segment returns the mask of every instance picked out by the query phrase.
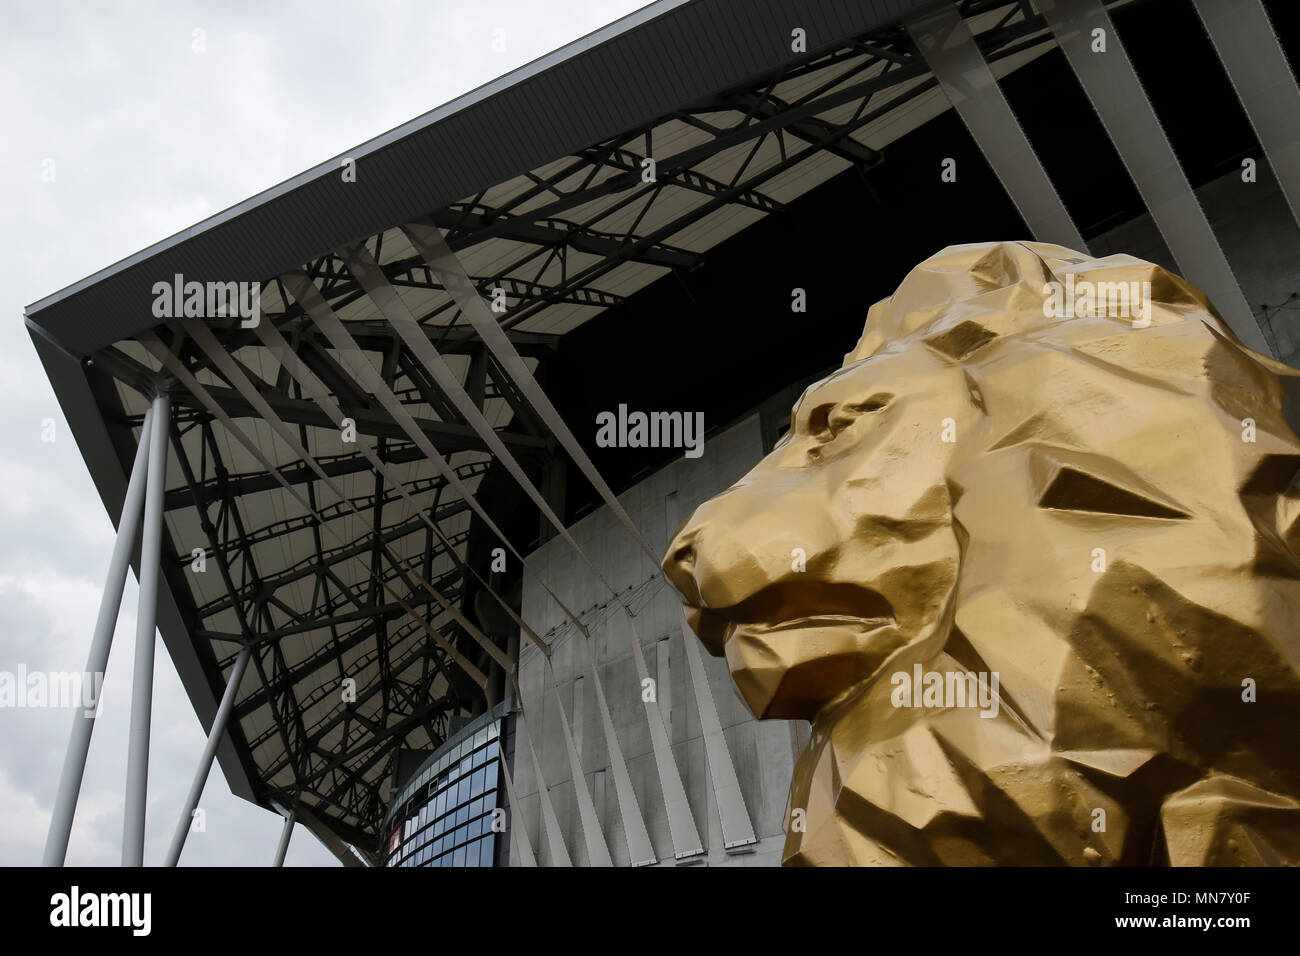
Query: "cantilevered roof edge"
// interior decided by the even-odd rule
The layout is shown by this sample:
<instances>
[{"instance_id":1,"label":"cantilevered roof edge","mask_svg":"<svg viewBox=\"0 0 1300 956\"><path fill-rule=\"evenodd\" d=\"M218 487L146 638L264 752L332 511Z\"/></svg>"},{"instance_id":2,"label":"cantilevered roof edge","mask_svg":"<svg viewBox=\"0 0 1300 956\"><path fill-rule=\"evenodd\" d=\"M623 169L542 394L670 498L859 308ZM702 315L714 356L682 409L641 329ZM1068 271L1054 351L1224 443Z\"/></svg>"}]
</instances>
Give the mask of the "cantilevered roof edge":
<instances>
[{"instance_id":1,"label":"cantilevered roof edge","mask_svg":"<svg viewBox=\"0 0 1300 956\"><path fill-rule=\"evenodd\" d=\"M152 284L178 273L197 281L258 281L404 221L410 220L676 109L830 48L843 39L881 27L934 0L661 0L149 247L28 306L26 322L70 354L82 356L151 327ZM807 31L809 54L792 54L790 39L795 26ZM356 182L343 182L340 172L343 157L357 159ZM663 67L649 71L635 66L646 62Z\"/></svg>"}]
</instances>

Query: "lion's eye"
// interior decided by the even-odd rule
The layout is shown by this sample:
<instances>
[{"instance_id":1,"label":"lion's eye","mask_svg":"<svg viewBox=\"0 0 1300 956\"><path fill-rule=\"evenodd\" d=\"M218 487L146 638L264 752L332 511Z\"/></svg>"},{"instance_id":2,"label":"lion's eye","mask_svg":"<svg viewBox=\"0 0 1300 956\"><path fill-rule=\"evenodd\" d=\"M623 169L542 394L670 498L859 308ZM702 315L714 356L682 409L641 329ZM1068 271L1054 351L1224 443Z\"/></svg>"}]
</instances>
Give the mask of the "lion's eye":
<instances>
[{"instance_id":1,"label":"lion's eye","mask_svg":"<svg viewBox=\"0 0 1300 956\"><path fill-rule=\"evenodd\" d=\"M881 410L892 400L893 395L885 392L880 392L873 395L864 401L850 406L849 407L857 412L873 412Z\"/></svg>"},{"instance_id":2,"label":"lion's eye","mask_svg":"<svg viewBox=\"0 0 1300 956\"><path fill-rule=\"evenodd\" d=\"M841 404L835 403L825 403L817 406L808 414L808 432L814 437L824 441L831 441L862 414L882 410L894 396L887 393L877 393L862 402Z\"/></svg>"},{"instance_id":3,"label":"lion's eye","mask_svg":"<svg viewBox=\"0 0 1300 956\"><path fill-rule=\"evenodd\" d=\"M814 437L830 437L830 417L836 406L832 402L816 406L810 413L808 419L808 430Z\"/></svg>"}]
</instances>

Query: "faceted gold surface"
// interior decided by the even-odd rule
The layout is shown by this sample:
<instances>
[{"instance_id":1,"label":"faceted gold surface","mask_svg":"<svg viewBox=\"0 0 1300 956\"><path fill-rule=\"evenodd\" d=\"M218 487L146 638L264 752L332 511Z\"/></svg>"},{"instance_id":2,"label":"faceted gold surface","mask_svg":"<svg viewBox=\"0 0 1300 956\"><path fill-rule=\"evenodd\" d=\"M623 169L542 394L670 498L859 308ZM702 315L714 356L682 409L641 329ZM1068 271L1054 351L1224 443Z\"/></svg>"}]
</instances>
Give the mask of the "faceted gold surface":
<instances>
[{"instance_id":1,"label":"faceted gold surface","mask_svg":"<svg viewBox=\"0 0 1300 956\"><path fill-rule=\"evenodd\" d=\"M688 620L711 653L725 657L738 689L757 717L809 719L812 742L796 764L787 814L785 864L1275 864L1300 862L1300 522L1300 444L1282 409L1299 373L1240 346L1200 292L1160 267L1121 254L1097 260L1047 243L992 243L949 247L912 270L892 297L871 307L862 337L838 371L808 389L794 408L791 429L771 453L730 489L699 507L668 547L663 567L686 601ZM1112 311L1083 299L1068 313L1057 290L1109 289ZM1141 298L1117 304L1120 289L1140 291Z\"/></svg>"}]
</instances>

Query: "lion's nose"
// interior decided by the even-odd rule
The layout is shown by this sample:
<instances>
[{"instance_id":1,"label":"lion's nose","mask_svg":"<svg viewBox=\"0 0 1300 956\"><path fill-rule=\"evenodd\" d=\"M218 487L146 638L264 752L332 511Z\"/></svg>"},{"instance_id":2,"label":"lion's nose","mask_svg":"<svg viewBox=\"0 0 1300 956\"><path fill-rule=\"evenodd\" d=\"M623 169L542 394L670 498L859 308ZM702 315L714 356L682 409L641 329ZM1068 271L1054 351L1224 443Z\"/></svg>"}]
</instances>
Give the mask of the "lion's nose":
<instances>
[{"instance_id":1,"label":"lion's nose","mask_svg":"<svg viewBox=\"0 0 1300 956\"><path fill-rule=\"evenodd\" d=\"M661 565L669 581L682 595L688 604L698 605L700 601L699 587L694 575L697 555L698 526L691 526L688 522L669 543Z\"/></svg>"}]
</instances>

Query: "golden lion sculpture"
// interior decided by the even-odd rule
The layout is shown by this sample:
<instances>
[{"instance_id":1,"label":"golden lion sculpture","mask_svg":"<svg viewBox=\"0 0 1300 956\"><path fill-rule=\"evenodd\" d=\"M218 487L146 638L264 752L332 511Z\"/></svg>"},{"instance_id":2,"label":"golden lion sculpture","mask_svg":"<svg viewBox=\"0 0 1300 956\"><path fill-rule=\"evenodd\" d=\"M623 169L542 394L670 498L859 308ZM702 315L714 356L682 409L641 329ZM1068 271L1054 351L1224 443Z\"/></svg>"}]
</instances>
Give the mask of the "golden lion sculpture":
<instances>
[{"instance_id":1,"label":"golden lion sculpture","mask_svg":"<svg viewBox=\"0 0 1300 956\"><path fill-rule=\"evenodd\" d=\"M779 445L733 487L698 508L668 547L663 567L687 602L687 620L712 654L725 656L738 689L756 716L811 720L811 743L796 765L787 816L786 865L1157 864L1275 864L1300 862L1300 443L1284 416L1285 389L1300 373L1240 346L1202 293L1156 265L1121 255L1096 259L1047 243L993 243L949 247L911 271L893 296L870 309L862 337L839 370L806 390Z\"/></svg>"}]
</instances>

